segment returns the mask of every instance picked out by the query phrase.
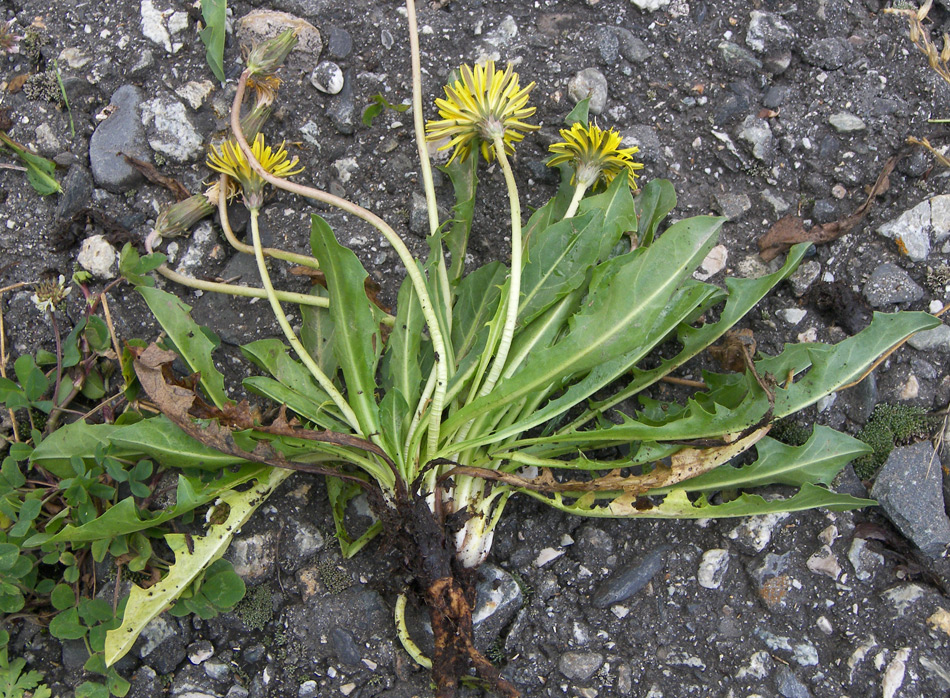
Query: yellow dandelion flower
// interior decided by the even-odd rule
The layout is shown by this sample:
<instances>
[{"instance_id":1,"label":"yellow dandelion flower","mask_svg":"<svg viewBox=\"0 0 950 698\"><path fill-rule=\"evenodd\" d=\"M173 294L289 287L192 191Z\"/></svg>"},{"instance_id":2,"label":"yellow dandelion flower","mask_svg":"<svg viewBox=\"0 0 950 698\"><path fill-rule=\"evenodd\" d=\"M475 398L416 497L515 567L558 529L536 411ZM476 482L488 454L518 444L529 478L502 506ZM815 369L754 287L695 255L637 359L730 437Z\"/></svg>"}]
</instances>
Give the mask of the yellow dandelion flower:
<instances>
[{"instance_id":1,"label":"yellow dandelion flower","mask_svg":"<svg viewBox=\"0 0 950 698\"><path fill-rule=\"evenodd\" d=\"M264 180L254 170L235 141L229 139L216 148L212 144L207 160L207 165L212 169L227 175L238 183L242 191L246 206L250 208L258 208L262 205ZM303 171L296 156L290 159L283 143L275 150L269 146L265 146L263 135L258 133L254 139L251 149L254 156L267 172L277 177L284 178Z\"/></svg>"},{"instance_id":2,"label":"yellow dandelion flower","mask_svg":"<svg viewBox=\"0 0 950 698\"><path fill-rule=\"evenodd\" d=\"M564 141L550 145L549 150L556 154L546 163L552 167L565 163L571 163L576 171L572 182L589 187L602 180L608 187L615 177L625 171L631 188L637 190L636 171L643 168L643 164L633 160L632 156L640 150L636 147L620 149L621 137L614 129L605 130L600 128L595 124L576 122L568 129L561 129L560 134Z\"/></svg>"},{"instance_id":3,"label":"yellow dandelion flower","mask_svg":"<svg viewBox=\"0 0 950 698\"><path fill-rule=\"evenodd\" d=\"M489 61L483 66L477 65L472 68L466 65L460 67L461 79L444 88L447 98L434 100L442 120L432 120L426 123L427 141L438 141L448 137L450 141L439 150L454 148L450 162L457 157L462 161L466 160L475 148L480 148L483 157L490 162L495 156L493 145L496 138L501 138L507 155L514 154L514 144L521 141L527 132L540 128L523 120L535 114L536 108L527 106L529 94L535 83L520 88L518 75L510 63L504 71L495 69L494 61Z\"/></svg>"}]
</instances>

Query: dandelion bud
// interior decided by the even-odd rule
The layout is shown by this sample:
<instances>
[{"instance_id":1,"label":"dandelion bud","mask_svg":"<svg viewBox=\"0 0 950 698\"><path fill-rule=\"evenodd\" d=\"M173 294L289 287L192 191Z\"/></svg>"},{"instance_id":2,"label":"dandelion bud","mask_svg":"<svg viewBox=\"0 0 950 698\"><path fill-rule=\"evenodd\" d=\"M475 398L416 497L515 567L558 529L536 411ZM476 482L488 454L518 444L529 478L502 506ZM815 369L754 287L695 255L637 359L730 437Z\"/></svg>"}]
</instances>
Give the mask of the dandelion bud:
<instances>
[{"instance_id":1,"label":"dandelion bud","mask_svg":"<svg viewBox=\"0 0 950 698\"><path fill-rule=\"evenodd\" d=\"M216 210L217 192L217 184L214 184L207 192L195 195L164 209L157 219L155 226L155 233L161 237L175 237L181 235L191 229L197 222L210 215ZM209 195L213 193L214 199Z\"/></svg>"},{"instance_id":2,"label":"dandelion bud","mask_svg":"<svg viewBox=\"0 0 950 698\"><path fill-rule=\"evenodd\" d=\"M264 125L271 115L273 110L270 106L261 104L259 101L241 120L241 127L246 139L250 142L254 141L258 133L260 133Z\"/></svg>"},{"instance_id":3,"label":"dandelion bud","mask_svg":"<svg viewBox=\"0 0 950 698\"><path fill-rule=\"evenodd\" d=\"M253 77L273 74L283 63L289 54L297 44L297 29L288 29L277 37L263 42L252 50L247 62L248 73Z\"/></svg>"}]
</instances>

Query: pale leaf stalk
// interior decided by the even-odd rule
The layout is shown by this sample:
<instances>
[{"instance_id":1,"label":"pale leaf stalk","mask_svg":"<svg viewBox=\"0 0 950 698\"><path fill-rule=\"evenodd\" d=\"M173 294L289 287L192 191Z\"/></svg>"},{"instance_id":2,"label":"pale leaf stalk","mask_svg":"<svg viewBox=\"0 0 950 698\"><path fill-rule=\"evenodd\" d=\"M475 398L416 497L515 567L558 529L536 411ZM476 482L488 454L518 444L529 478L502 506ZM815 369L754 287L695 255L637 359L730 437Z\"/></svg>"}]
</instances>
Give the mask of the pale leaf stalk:
<instances>
[{"instance_id":1,"label":"pale leaf stalk","mask_svg":"<svg viewBox=\"0 0 950 698\"><path fill-rule=\"evenodd\" d=\"M438 447L445 392L448 381L447 363L441 358L446 356L445 344L424 279L410 251L396 232L380 218L371 212L351 202L323 191L274 176L265 169L256 158L241 129L240 110L247 84L248 74L246 69L239 80L231 112L231 128L236 141L252 169L265 181L280 189L336 207L361 219L373 226L392 246L406 269L417 295L429 332L437 358L435 364L437 374L436 383L431 404L428 437L429 452L435 452Z\"/></svg>"},{"instance_id":2,"label":"pale leaf stalk","mask_svg":"<svg viewBox=\"0 0 950 698\"><path fill-rule=\"evenodd\" d=\"M269 275L262 249L258 222L259 208L251 208L250 213L250 221L254 251L260 276L273 312L287 340L316 381L328 394L347 422L357 435L361 435L359 422L353 410L329 378L316 363L297 337L280 305Z\"/></svg>"}]
</instances>

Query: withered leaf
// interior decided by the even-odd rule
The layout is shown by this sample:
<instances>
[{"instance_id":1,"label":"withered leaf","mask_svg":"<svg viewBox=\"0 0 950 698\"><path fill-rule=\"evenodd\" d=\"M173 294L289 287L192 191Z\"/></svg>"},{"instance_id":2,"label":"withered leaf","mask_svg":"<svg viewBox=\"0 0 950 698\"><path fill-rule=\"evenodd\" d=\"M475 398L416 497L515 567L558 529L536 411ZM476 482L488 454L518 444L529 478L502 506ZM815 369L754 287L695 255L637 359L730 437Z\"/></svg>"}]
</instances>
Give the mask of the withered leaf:
<instances>
[{"instance_id":1,"label":"withered leaf","mask_svg":"<svg viewBox=\"0 0 950 698\"><path fill-rule=\"evenodd\" d=\"M177 179L164 175L155 168L152 164L124 153L122 154L127 163L137 169L149 182L163 186L171 192L177 201L183 201L191 196L187 190Z\"/></svg>"},{"instance_id":2,"label":"withered leaf","mask_svg":"<svg viewBox=\"0 0 950 698\"><path fill-rule=\"evenodd\" d=\"M749 360L755 353L757 344L751 329L727 330L721 342L708 348L709 352L713 357L725 370L735 372L744 372L749 364Z\"/></svg>"}]
</instances>

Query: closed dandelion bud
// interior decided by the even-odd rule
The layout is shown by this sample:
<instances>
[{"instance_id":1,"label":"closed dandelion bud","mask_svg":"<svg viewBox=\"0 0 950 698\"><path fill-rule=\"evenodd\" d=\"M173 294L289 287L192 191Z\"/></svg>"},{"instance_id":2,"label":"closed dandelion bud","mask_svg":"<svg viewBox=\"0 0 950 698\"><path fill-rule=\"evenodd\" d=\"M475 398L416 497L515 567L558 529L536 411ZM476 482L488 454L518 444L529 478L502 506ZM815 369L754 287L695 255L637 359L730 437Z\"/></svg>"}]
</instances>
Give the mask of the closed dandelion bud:
<instances>
[{"instance_id":1,"label":"closed dandelion bud","mask_svg":"<svg viewBox=\"0 0 950 698\"><path fill-rule=\"evenodd\" d=\"M264 125L271 115L273 110L270 106L263 105L258 102L251 111L244 116L241 121L241 127L246 139L250 142L254 141L258 133L260 133Z\"/></svg>"},{"instance_id":2,"label":"closed dandelion bud","mask_svg":"<svg viewBox=\"0 0 950 698\"><path fill-rule=\"evenodd\" d=\"M216 183L208 192L197 194L164 209L157 219L155 226L155 233L161 237L175 237L181 235L191 229L197 222L210 215L216 210L217 188ZM213 188L214 203L209 195Z\"/></svg>"},{"instance_id":3,"label":"closed dandelion bud","mask_svg":"<svg viewBox=\"0 0 950 698\"><path fill-rule=\"evenodd\" d=\"M277 37L263 42L252 50L247 62L247 70L252 77L272 74L278 70L297 43L297 29L288 29Z\"/></svg>"}]
</instances>

